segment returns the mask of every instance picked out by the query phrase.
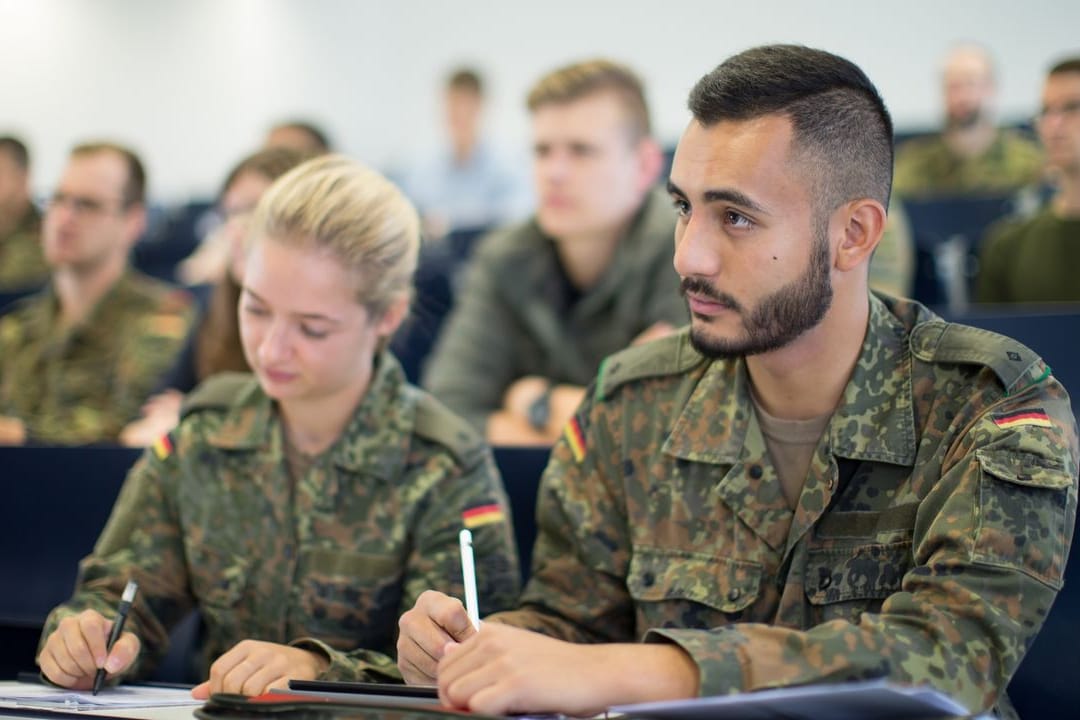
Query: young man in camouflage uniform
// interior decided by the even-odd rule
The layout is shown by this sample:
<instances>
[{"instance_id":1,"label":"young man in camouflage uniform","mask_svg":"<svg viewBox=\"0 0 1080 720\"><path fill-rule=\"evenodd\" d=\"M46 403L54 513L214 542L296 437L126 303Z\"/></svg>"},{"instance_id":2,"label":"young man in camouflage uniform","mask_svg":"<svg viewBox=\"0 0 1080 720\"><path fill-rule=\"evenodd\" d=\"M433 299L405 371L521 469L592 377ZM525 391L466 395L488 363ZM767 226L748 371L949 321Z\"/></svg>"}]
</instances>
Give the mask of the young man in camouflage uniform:
<instances>
[{"instance_id":1,"label":"young man in camouflage uniform","mask_svg":"<svg viewBox=\"0 0 1080 720\"><path fill-rule=\"evenodd\" d=\"M30 199L29 180L29 154L24 144L14 136L0 137L0 292L9 292L32 289L41 285L47 280L49 272L42 254L40 239L40 215Z\"/></svg>"},{"instance_id":2,"label":"young man in camouflage uniform","mask_svg":"<svg viewBox=\"0 0 1080 720\"><path fill-rule=\"evenodd\" d=\"M535 85L529 95L534 150L533 173L538 207L534 218L486 237L471 259L461 293L430 358L424 382L428 390L480 430L491 444L551 445L578 404L603 357L630 344L668 333L686 321L686 312L676 294L678 279L670 266L668 243L674 219L670 206L655 186L662 160L658 145L652 138L642 84L629 69L604 59L575 63L549 73Z\"/></svg>"},{"instance_id":3,"label":"young man in camouflage uniform","mask_svg":"<svg viewBox=\"0 0 1080 720\"><path fill-rule=\"evenodd\" d=\"M876 677L935 686L977 711L994 706L1049 609L1062 580L1076 512L1077 433L1066 393L1043 363L1023 346L1000 336L945 323L917 304L868 293L867 264L884 227L891 174L891 122L877 91L858 67L834 55L801 47L770 46L739 53L700 81L689 98L694 117L681 139L668 186L680 216L675 235L675 262L693 319L685 332L611 356L558 444L540 490L533 573L517 611L496 614L474 633L455 599L428 592L400 622L399 665L410 681L437 681L445 703L481 712L558 710L576 715L614 704Z\"/></svg>"},{"instance_id":4,"label":"young man in camouflage uniform","mask_svg":"<svg viewBox=\"0 0 1080 720\"><path fill-rule=\"evenodd\" d=\"M15 444L26 442L75 443L115 441L121 428L135 417L161 375L171 366L193 321L194 309L189 294L128 269L128 253L145 228L144 172L140 161L130 150L110 143L80 145L73 150L47 211L42 236L45 258L52 270L52 282L43 293L27 298L0 321L0 442Z\"/></svg>"}]
</instances>

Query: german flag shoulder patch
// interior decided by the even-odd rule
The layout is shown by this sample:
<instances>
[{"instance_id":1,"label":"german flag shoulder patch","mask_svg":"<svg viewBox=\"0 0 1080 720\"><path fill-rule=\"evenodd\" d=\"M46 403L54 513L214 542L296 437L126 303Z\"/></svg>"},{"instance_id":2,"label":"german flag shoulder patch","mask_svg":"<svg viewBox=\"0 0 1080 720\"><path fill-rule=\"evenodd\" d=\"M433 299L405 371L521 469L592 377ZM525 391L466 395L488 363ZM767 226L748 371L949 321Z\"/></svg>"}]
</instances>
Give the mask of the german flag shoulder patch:
<instances>
[{"instance_id":1,"label":"german flag shoulder patch","mask_svg":"<svg viewBox=\"0 0 1080 720\"><path fill-rule=\"evenodd\" d=\"M998 428L1008 429L1022 426L1055 427L1053 422L1043 408L1034 408L993 415L991 419Z\"/></svg>"},{"instance_id":2,"label":"german flag shoulder patch","mask_svg":"<svg viewBox=\"0 0 1080 720\"><path fill-rule=\"evenodd\" d=\"M505 517L502 507L496 503L490 503L476 506L465 510L462 514L462 518L465 528L470 529L485 525L503 521Z\"/></svg>"},{"instance_id":3,"label":"german flag shoulder patch","mask_svg":"<svg viewBox=\"0 0 1080 720\"><path fill-rule=\"evenodd\" d=\"M576 415L564 427L564 436L576 462L580 464L586 456L586 449L585 438L580 421Z\"/></svg>"},{"instance_id":4,"label":"german flag shoulder patch","mask_svg":"<svg viewBox=\"0 0 1080 720\"><path fill-rule=\"evenodd\" d=\"M165 434L156 440L151 447L152 451L159 461L165 461L174 451L174 446L169 434Z\"/></svg>"}]
</instances>

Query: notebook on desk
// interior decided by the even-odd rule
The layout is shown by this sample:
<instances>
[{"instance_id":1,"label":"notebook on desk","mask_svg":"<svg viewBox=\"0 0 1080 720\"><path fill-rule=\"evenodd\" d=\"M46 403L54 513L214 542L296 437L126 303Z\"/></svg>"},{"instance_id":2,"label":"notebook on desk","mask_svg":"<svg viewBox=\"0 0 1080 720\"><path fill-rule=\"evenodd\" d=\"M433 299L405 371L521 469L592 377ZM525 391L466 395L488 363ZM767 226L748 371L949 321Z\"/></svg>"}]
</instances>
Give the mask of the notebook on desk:
<instances>
[{"instance_id":1,"label":"notebook on desk","mask_svg":"<svg viewBox=\"0 0 1080 720\"><path fill-rule=\"evenodd\" d=\"M831 720L940 720L944 718L967 718L971 716L965 707L943 694L927 687L903 687L881 680L827 684L783 688L679 701L657 702L615 706L609 709L629 718L667 720L820 720L824 718Z\"/></svg>"}]
</instances>

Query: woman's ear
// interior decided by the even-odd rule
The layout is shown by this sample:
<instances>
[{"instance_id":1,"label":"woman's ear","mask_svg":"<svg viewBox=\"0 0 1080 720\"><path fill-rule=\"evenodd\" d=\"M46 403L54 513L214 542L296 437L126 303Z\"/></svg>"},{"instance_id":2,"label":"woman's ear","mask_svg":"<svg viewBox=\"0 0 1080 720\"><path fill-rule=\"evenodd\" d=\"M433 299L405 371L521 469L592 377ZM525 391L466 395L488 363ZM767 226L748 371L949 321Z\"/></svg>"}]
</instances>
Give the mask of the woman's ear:
<instances>
[{"instance_id":1,"label":"woman's ear","mask_svg":"<svg viewBox=\"0 0 1080 720\"><path fill-rule=\"evenodd\" d=\"M379 337L390 337L396 332L406 317L409 310L410 300L410 295L404 292L394 300L378 320L377 329Z\"/></svg>"}]
</instances>

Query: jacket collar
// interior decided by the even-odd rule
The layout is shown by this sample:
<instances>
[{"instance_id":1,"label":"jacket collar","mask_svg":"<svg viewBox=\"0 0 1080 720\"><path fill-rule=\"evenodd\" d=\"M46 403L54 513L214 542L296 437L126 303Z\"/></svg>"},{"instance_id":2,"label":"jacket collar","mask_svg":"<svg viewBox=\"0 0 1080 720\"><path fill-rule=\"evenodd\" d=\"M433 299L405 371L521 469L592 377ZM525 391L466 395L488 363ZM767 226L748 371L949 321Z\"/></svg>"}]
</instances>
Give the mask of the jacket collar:
<instances>
[{"instance_id":1,"label":"jacket collar","mask_svg":"<svg viewBox=\"0 0 1080 720\"><path fill-rule=\"evenodd\" d=\"M859 358L826 431L833 454L850 459L883 462L911 466L916 452L910 352L908 343L909 329L875 296L871 294L868 326ZM676 421L664 446L664 452L691 461L731 465L739 460L752 421L757 426L751 402L745 359L719 360L709 363ZM869 420L874 432L851 432Z\"/></svg>"},{"instance_id":2,"label":"jacket collar","mask_svg":"<svg viewBox=\"0 0 1080 720\"><path fill-rule=\"evenodd\" d=\"M417 396L406 383L404 373L395 358L387 351L377 356L371 381L360 403L342 434L327 451L335 465L347 471L360 472L389 480L399 476L414 427ZM251 385L239 394L222 424L208 439L212 446L230 450L245 451L280 452L281 422L274 403L253 378Z\"/></svg>"}]
</instances>

